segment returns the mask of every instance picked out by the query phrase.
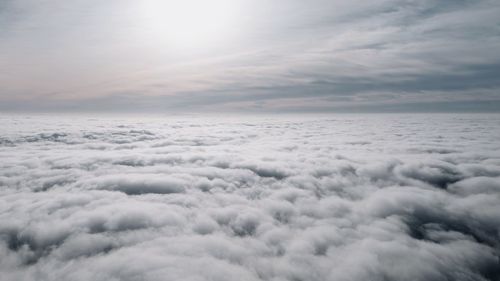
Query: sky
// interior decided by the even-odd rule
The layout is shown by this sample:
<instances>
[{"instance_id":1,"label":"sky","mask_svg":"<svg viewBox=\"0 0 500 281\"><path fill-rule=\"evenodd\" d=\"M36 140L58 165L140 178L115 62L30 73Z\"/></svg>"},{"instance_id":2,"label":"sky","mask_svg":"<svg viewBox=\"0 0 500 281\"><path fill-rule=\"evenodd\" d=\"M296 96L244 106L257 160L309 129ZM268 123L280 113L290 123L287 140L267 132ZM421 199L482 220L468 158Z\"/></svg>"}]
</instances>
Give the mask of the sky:
<instances>
[{"instance_id":1,"label":"sky","mask_svg":"<svg viewBox=\"0 0 500 281\"><path fill-rule=\"evenodd\" d=\"M0 0L0 111L69 112L91 111L112 112L437 112L443 111L488 112L500 110L500 2L496 0L420 0L341 1L333 0L213 0L209 1L187 0L72 0Z\"/></svg>"}]
</instances>

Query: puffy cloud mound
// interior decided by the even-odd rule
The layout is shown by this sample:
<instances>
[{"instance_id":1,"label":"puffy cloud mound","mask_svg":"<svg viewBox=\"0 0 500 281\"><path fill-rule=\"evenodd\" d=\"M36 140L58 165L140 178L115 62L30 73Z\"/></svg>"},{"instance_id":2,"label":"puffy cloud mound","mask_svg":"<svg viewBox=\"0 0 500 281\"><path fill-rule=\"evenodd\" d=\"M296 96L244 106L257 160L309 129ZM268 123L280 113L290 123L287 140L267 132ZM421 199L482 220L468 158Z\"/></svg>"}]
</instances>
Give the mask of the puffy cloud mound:
<instances>
[{"instance_id":1,"label":"puffy cloud mound","mask_svg":"<svg viewBox=\"0 0 500 281\"><path fill-rule=\"evenodd\" d=\"M500 280L500 115L343 115L325 117L225 118L107 118L87 119L83 117L65 118L1 116L0 160L0 277L6 280L312 280Z\"/></svg>"}]
</instances>

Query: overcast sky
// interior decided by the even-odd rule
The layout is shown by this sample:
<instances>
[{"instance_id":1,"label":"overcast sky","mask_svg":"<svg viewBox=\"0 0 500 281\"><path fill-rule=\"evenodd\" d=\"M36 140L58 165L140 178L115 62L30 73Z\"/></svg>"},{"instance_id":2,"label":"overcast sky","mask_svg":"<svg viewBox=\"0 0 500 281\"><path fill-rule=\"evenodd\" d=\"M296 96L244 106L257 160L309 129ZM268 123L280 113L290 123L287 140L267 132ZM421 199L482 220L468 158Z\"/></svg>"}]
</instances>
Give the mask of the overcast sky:
<instances>
[{"instance_id":1,"label":"overcast sky","mask_svg":"<svg viewBox=\"0 0 500 281\"><path fill-rule=\"evenodd\" d=\"M0 111L24 111L201 112L205 111L254 112L471 111L500 111L500 0L381 0L377 1L297 0L144 0L0 0Z\"/></svg>"}]
</instances>

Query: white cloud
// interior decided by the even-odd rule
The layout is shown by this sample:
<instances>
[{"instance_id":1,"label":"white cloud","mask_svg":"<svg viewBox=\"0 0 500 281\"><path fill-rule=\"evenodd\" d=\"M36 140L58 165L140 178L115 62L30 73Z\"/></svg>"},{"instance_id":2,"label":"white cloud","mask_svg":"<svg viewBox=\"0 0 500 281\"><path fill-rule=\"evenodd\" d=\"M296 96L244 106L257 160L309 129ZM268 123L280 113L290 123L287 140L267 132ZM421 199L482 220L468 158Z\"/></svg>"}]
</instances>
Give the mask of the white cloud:
<instances>
[{"instance_id":1,"label":"white cloud","mask_svg":"<svg viewBox=\"0 0 500 281\"><path fill-rule=\"evenodd\" d=\"M343 115L320 117L149 118L141 119L114 117L90 119L76 116L69 118L39 116L29 117L3 115L0 120L5 126L0 141L0 270L2 280L305 280L382 280L494 280L499 278L500 238L500 190L499 117L495 115Z\"/></svg>"}]
</instances>

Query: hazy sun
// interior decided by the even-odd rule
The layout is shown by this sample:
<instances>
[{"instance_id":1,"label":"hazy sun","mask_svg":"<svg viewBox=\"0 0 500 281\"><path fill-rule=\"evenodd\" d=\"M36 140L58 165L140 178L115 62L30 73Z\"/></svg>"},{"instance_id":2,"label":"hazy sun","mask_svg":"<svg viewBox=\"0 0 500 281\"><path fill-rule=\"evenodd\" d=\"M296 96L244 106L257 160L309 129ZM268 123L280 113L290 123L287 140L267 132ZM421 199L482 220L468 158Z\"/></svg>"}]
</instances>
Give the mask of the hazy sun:
<instances>
[{"instance_id":1,"label":"hazy sun","mask_svg":"<svg viewBox=\"0 0 500 281\"><path fill-rule=\"evenodd\" d=\"M237 0L146 0L143 6L143 14L148 28L152 33L156 40L166 43L172 47L185 48L202 48L219 43L223 40L229 37L231 32L235 30L238 18Z\"/></svg>"}]
</instances>

